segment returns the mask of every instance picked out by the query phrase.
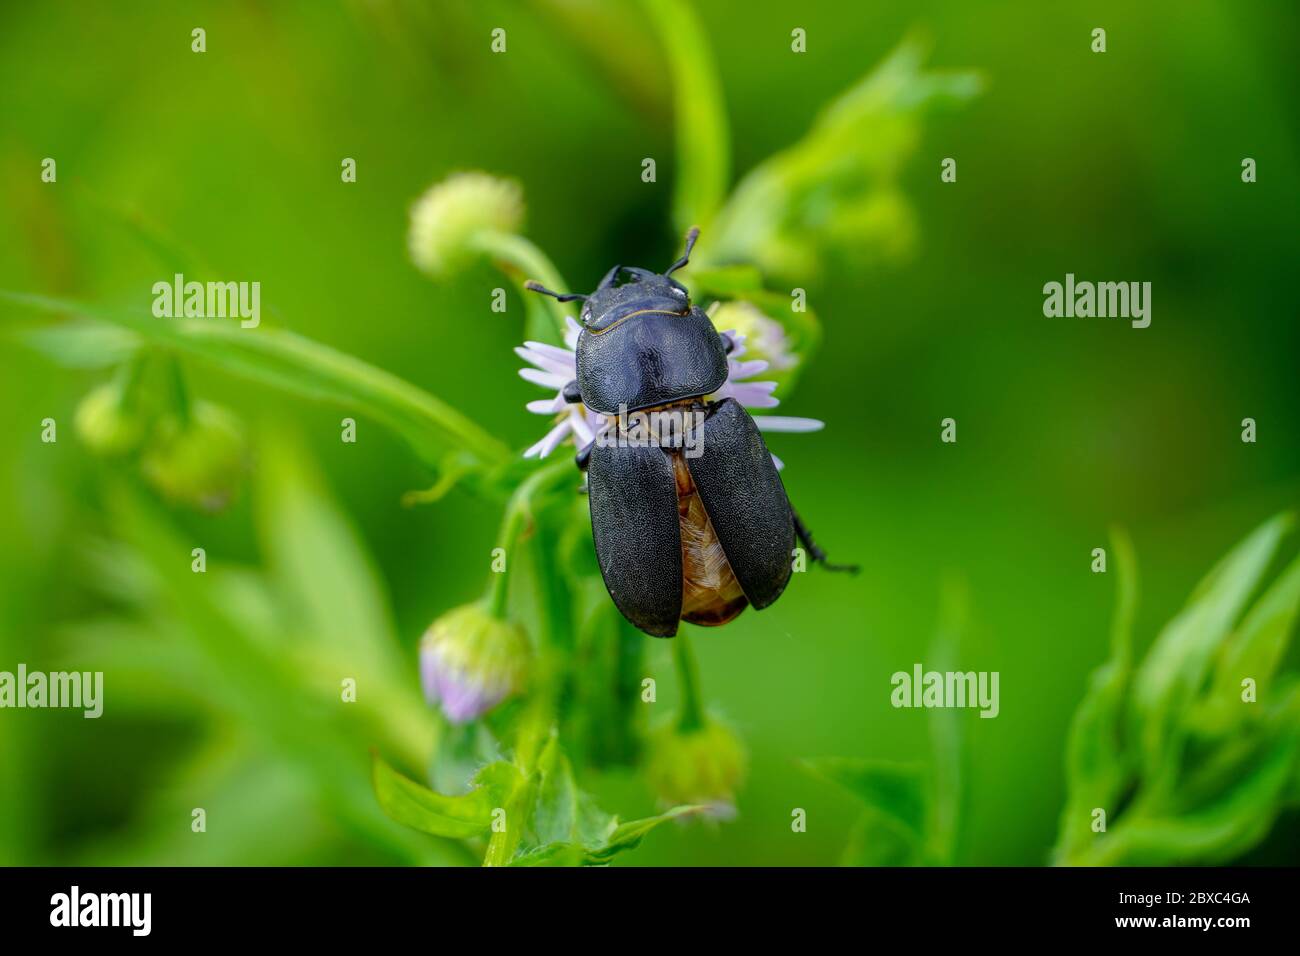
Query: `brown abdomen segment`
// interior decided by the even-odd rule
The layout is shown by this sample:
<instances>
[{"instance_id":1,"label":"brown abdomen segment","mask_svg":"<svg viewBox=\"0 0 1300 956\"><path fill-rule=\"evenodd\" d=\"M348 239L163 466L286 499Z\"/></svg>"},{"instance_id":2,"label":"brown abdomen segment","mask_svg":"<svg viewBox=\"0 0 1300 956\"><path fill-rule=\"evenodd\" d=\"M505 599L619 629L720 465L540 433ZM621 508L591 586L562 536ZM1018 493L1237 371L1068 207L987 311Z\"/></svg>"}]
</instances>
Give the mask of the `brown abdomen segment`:
<instances>
[{"instance_id":1,"label":"brown abdomen segment","mask_svg":"<svg viewBox=\"0 0 1300 956\"><path fill-rule=\"evenodd\" d=\"M676 451L670 453L677 489L683 575L683 594L681 619L698 625L715 626L726 624L744 610L748 603L708 518L682 454Z\"/></svg>"}]
</instances>

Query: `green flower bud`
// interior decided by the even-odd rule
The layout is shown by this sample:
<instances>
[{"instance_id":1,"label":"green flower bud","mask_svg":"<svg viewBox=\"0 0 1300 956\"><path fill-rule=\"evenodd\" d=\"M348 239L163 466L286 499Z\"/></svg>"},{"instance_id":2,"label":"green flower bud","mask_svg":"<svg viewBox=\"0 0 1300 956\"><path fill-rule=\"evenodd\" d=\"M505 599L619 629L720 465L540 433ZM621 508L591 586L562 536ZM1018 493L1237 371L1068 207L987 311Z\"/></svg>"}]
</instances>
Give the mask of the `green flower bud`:
<instances>
[{"instance_id":1,"label":"green flower bud","mask_svg":"<svg viewBox=\"0 0 1300 956\"><path fill-rule=\"evenodd\" d=\"M714 326L719 332L734 331L744 338L743 358L747 361L759 360L768 362L768 369L775 373L793 368L799 364L800 358L791 349L789 340L782 325L748 301L733 300L721 303L711 316Z\"/></svg>"},{"instance_id":2,"label":"green flower bud","mask_svg":"<svg viewBox=\"0 0 1300 956\"><path fill-rule=\"evenodd\" d=\"M233 414L214 404L200 401L193 404L185 421L176 415L169 415L159 422L152 440L141 461L141 471L146 481L168 500L210 511L219 510L230 501L246 468L246 444L241 426Z\"/></svg>"},{"instance_id":3,"label":"green flower bud","mask_svg":"<svg viewBox=\"0 0 1300 956\"><path fill-rule=\"evenodd\" d=\"M527 636L521 627L493 617L482 602L454 608L434 621L422 638L419 657L421 681L427 701L440 705L448 720L458 724L477 719L506 698L520 692L524 686L530 652Z\"/></svg>"},{"instance_id":4,"label":"green flower bud","mask_svg":"<svg viewBox=\"0 0 1300 956\"><path fill-rule=\"evenodd\" d=\"M743 743L726 725L715 719L706 719L703 725L689 730L682 730L675 722L654 733L648 743L646 771L652 789L666 805L692 804L707 807L706 814L716 819L729 819L735 815L735 794L744 780L747 759Z\"/></svg>"},{"instance_id":5,"label":"green flower bud","mask_svg":"<svg viewBox=\"0 0 1300 956\"><path fill-rule=\"evenodd\" d=\"M524 218L522 189L518 183L479 172L464 172L451 175L428 190L413 206L408 242L411 256L416 265L435 278L442 278L463 268L480 254L472 242L475 234L485 231L516 234L522 226Z\"/></svg>"},{"instance_id":6,"label":"green flower bud","mask_svg":"<svg viewBox=\"0 0 1300 956\"><path fill-rule=\"evenodd\" d=\"M110 457L129 454L140 446L146 432L146 423L141 415L124 401L124 388L120 382L112 381L97 387L85 396L76 409L74 423L76 434L94 454Z\"/></svg>"}]
</instances>

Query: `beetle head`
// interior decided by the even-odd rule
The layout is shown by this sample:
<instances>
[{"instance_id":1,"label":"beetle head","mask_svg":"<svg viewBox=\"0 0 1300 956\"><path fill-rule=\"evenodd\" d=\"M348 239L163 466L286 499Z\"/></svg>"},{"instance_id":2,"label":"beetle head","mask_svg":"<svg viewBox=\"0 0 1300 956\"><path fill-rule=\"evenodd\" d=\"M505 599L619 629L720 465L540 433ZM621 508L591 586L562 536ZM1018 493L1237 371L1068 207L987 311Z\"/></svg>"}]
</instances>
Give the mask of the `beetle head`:
<instances>
[{"instance_id":1,"label":"beetle head","mask_svg":"<svg viewBox=\"0 0 1300 956\"><path fill-rule=\"evenodd\" d=\"M685 252L663 274L640 268L617 265L610 269L590 295L556 293L532 281L527 283L527 288L553 297L562 302L581 300L580 322L588 333L599 335L628 319L648 313L686 316L692 308L688 290L672 277L672 273L688 264L690 254L699 232L698 227L693 227L687 234Z\"/></svg>"},{"instance_id":2,"label":"beetle head","mask_svg":"<svg viewBox=\"0 0 1300 956\"><path fill-rule=\"evenodd\" d=\"M662 274L634 267L614 266L590 295L560 295L529 282L530 289L552 295L561 301L582 300L582 331L576 346L576 371L581 399L588 409L612 416L622 409L635 410L714 393L727 380L728 366L724 344L705 312L692 306L687 289L671 276L673 272L687 264L698 230L688 232L685 253Z\"/></svg>"}]
</instances>

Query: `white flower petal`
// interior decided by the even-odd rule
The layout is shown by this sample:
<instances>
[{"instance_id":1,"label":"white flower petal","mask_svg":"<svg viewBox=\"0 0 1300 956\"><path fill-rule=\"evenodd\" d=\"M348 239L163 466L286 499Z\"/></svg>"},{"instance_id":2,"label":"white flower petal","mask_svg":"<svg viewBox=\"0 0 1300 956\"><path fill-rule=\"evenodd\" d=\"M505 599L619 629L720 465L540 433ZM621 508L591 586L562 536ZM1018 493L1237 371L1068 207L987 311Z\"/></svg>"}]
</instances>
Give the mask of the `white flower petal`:
<instances>
[{"instance_id":1,"label":"white flower petal","mask_svg":"<svg viewBox=\"0 0 1300 956\"><path fill-rule=\"evenodd\" d=\"M575 372L576 366L572 360L558 360L546 354L524 347L516 347L515 352L522 358L543 371L572 378Z\"/></svg>"},{"instance_id":2,"label":"white flower petal","mask_svg":"<svg viewBox=\"0 0 1300 956\"><path fill-rule=\"evenodd\" d=\"M576 356L573 350L534 341L526 341L524 344L526 349L554 361L561 367L572 369L576 367Z\"/></svg>"},{"instance_id":3,"label":"white flower petal","mask_svg":"<svg viewBox=\"0 0 1300 956\"><path fill-rule=\"evenodd\" d=\"M524 457L534 457L543 458L556 448L571 429L571 419L566 417L555 426L539 441L525 451Z\"/></svg>"},{"instance_id":4,"label":"white flower petal","mask_svg":"<svg viewBox=\"0 0 1300 956\"><path fill-rule=\"evenodd\" d=\"M550 432L545 440L539 453L539 457L546 457L573 431L573 419L565 419Z\"/></svg>"},{"instance_id":5,"label":"white flower petal","mask_svg":"<svg viewBox=\"0 0 1300 956\"><path fill-rule=\"evenodd\" d=\"M729 382L717 394L721 397L732 397L743 406L747 408L771 408L779 406L779 400L771 395L777 384L772 382Z\"/></svg>"},{"instance_id":6,"label":"white flower petal","mask_svg":"<svg viewBox=\"0 0 1300 956\"><path fill-rule=\"evenodd\" d=\"M576 353L577 341L583 327L570 316L565 316L566 328L564 335L564 340L567 347L572 351Z\"/></svg>"},{"instance_id":7,"label":"white flower petal","mask_svg":"<svg viewBox=\"0 0 1300 956\"><path fill-rule=\"evenodd\" d=\"M767 370L770 364L765 360L753 360L746 362L731 361L729 364L730 368L730 377L732 381L743 379Z\"/></svg>"},{"instance_id":8,"label":"white flower petal","mask_svg":"<svg viewBox=\"0 0 1300 956\"><path fill-rule=\"evenodd\" d=\"M571 426L579 448L583 447L594 439L594 432L586 417L575 408L570 415Z\"/></svg>"},{"instance_id":9,"label":"white flower petal","mask_svg":"<svg viewBox=\"0 0 1300 956\"><path fill-rule=\"evenodd\" d=\"M779 470L777 471L784 469L785 466L783 461L774 454L769 453L775 466Z\"/></svg>"},{"instance_id":10,"label":"white flower petal","mask_svg":"<svg viewBox=\"0 0 1300 956\"><path fill-rule=\"evenodd\" d=\"M816 419L796 417L760 415L753 418L761 431L799 433L818 431L825 427L825 423Z\"/></svg>"},{"instance_id":11,"label":"white flower petal","mask_svg":"<svg viewBox=\"0 0 1300 956\"><path fill-rule=\"evenodd\" d=\"M531 412L537 414L551 415L557 413L563 409L566 403L561 395L557 395L554 399L541 399L528 402L525 407Z\"/></svg>"},{"instance_id":12,"label":"white flower petal","mask_svg":"<svg viewBox=\"0 0 1300 956\"><path fill-rule=\"evenodd\" d=\"M519 376L528 381L557 391L563 388L571 378L561 375L544 372L538 369L530 368L519 369Z\"/></svg>"},{"instance_id":13,"label":"white flower petal","mask_svg":"<svg viewBox=\"0 0 1300 956\"><path fill-rule=\"evenodd\" d=\"M780 405L779 400L766 394L743 391L743 385L736 386L736 390L732 397L745 408L754 409L764 409L775 408Z\"/></svg>"}]
</instances>

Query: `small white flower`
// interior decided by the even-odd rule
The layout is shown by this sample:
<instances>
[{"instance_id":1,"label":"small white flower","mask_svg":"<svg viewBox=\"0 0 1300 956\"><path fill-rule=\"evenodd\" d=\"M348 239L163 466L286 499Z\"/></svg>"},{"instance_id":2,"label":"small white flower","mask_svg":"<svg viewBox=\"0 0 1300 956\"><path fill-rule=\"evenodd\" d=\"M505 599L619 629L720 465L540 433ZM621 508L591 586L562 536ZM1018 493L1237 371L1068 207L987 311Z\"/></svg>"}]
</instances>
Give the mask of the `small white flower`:
<instances>
[{"instance_id":1,"label":"small white flower","mask_svg":"<svg viewBox=\"0 0 1300 956\"><path fill-rule=\"evenodd\" d=\"M546 457L568 437L575 436L578 448L585 447L606 425L605 417L589 410L580 403L568 404L562 394L565 385L576 378L576 344L582 327L572 318L566 316L565 348L529 341L514 351L534 367L519 369L521 378L557 392L552 399L542 399L527 403L526 408L535 414L559 416L551 430L541 439L524 452L524 457Z\"/></svg>"},{"instance_id":2,"label":"small white flower","mask_svg":"<svg viewBox=\"0 0 1300 956\"><path fill-rule=\"evenodd\" d=\"M555 391L554 398L536 400L526 404L528 411L557 419L549 432L524 452L524 457L545 457L571 436L578 448L584 447L609 425L610 420L579 403L568 404L563 397L563 386L576 378L576 346L581 327L572 317L566 317L565 348L530 341L515 349L516 353L533 367L520 368L519 375L526 380ZM735 331L725 331L720 334L733 345L728 356L728 379L709 399L715 400L733 398L746 409L764 409L778 407L779 401L773 394L778 383L770 381L752 381L753 377L767 370L770 364L764 360L743 361L746 336ZM753 417L760 430L767 432L812 432L824 428L824 423L815 419L784 416L758 415ZM783 469L783 463L773 455L776 466Z\"/></svg>"}]
</instances>

